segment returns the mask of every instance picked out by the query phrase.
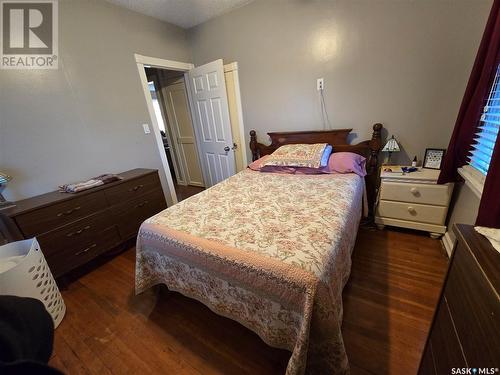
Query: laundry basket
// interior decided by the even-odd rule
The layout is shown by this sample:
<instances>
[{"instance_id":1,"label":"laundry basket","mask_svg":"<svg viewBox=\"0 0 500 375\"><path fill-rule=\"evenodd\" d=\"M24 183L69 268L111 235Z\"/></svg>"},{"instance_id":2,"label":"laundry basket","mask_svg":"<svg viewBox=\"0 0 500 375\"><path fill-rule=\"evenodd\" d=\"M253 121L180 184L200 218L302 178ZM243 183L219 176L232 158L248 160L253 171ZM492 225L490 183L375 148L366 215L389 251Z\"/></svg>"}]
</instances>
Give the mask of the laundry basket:
<instances>
[{"instance_id":1,"label":"laundry basket","mask_svg":"<svg viewBox=\"0 0 500 375\"><path fill-rule=\"evenodd\" d=\"M36 298L44 303L46 309L52 317L56 329L65 315L66 308L64 302L50 270L47 264L36 238L31 239L9 243L0 247L0 295L11 295Z\"/></svg>"}]
</instances>

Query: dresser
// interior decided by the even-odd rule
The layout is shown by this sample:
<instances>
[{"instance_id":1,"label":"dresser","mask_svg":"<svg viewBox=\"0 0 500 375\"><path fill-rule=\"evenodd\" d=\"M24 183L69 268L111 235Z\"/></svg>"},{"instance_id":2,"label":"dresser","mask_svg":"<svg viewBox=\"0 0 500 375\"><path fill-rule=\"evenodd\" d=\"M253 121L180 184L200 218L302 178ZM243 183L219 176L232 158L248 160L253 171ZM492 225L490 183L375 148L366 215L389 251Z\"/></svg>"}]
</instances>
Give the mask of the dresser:
<instances>
[{"instance_id":1,"label":"dresser","mask_svg":"<svg viewBox=\"0 0 500 375\"><path fill-rule=\"evenodd\" d=\"M395 171L401 171L401 167L391 166L392 172L381 171L380 178L380 185L375 218L375 223L380 230L387 225L426 231L434 238L438 238L446 232L445 222L453 189L453 183L438 185L437 181L439 174L439 170L419 168L416 172L405 174Z\"/></svg>"},{"instance_id":2,"label":"dresser","mask_svg":"<svg viewBox=\"0 0 500 375\"><path fill-rule=\"evenodd\" d=\"M36 237L53 274L57 278L103 254L137 235L139 227L144 220L166 208L166 202L157 171L148 169L135 169L119 174L124 179L74 194L62 193L56 191L16 202L15 207L0 211L2 219L1 228L8 228L9 240Z\"/></svg>"},{"instance_id":3,"label":"dresser","mask_svg":"<svg viewBox=\"0 0 500 375\"><path fill-rule=\"evenodd\" d=\"M457 245L451 257L447 274L421 361L419 375L460 374L496 374L500 365L500 253L494 249L486 238L476 232L471 225L454 225L457 241Z\"/></svg>"}]
</instances>

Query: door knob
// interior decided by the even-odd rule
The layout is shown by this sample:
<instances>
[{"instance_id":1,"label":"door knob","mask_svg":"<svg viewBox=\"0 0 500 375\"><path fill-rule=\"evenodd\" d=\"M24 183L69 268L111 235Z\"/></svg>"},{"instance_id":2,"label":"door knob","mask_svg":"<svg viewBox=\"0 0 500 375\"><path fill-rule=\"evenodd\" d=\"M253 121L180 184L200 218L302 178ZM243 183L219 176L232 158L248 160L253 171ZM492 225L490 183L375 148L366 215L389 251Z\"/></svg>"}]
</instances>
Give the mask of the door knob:
<instances>
[{"instance_id":1,"label":"door knob","mask_svg":"<svg viewBox=\"0 0 500 375\"><path fill-rule=\"evenodd\" d=\"M224 150L227 154L230 150L230 147L229 146L225 146L227 147L224 147Z\"/></svg>"}]
</instances>

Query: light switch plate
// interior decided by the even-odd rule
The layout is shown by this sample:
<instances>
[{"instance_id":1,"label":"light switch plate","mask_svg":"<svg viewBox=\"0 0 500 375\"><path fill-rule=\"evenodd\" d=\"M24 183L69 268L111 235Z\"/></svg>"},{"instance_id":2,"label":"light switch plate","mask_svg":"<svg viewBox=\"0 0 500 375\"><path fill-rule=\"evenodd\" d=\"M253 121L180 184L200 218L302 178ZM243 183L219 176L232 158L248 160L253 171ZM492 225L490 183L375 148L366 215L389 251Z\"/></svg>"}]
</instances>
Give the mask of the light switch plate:
<instances>
[{"instance_id":1,"label":"light switch plate","mask_svg":"<svg viewBox=\"0 0 500 375\"><path fill-rule=\"evenodd\" d=\"M145 123L143 125L142 123L143 129L145 134L150 134L151 132L149 126L149 124Z\"/></svg>"}]
</instances>

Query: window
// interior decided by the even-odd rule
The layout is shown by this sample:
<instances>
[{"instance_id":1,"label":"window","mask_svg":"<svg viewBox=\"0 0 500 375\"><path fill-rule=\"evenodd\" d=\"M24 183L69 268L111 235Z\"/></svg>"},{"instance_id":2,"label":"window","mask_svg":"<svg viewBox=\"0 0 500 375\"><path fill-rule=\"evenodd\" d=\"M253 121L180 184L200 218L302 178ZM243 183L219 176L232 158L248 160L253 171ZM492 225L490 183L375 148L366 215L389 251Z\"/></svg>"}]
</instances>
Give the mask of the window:
<instances>
[{"instance_id":1,"label":"window","mask_svg":"<svg viewBox=\"0 0 500 375\"><path fill-rule=\"evenodd\" d=\"M481 115L480 121L469 156L469 164L484 175L487 174L500 127L500 86L499 82L500 74L500 64L497 69L494 81Z\"/></svg>"}]
</instances>

